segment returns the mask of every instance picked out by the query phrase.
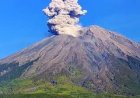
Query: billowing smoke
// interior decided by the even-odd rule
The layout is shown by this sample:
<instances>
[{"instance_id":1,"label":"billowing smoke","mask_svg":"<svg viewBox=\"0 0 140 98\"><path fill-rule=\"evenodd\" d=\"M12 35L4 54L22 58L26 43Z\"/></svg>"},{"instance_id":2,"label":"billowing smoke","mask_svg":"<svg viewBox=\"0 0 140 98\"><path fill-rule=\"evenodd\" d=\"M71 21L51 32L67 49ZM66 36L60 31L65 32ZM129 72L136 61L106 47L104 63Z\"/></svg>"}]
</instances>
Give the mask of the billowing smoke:
<instances>
[{"instance_id":1,"label":"billowing smoke","mask_svg":"<svg viewBox=\"0 0 140 98\"><path fill-rule=\"evenodd\" d=\"M51 32L58 34L66 34L71 35L75 37L79 35L79 31L81 30L81 26L77 23L79 23L79 17L83 15L87 12L86 10L82 10L81 6L78 4L78 0L52 0L48 7L47 8L43 10L48 17L49 17L48 24L49 27Z\"/></svg>"}]
</instances>

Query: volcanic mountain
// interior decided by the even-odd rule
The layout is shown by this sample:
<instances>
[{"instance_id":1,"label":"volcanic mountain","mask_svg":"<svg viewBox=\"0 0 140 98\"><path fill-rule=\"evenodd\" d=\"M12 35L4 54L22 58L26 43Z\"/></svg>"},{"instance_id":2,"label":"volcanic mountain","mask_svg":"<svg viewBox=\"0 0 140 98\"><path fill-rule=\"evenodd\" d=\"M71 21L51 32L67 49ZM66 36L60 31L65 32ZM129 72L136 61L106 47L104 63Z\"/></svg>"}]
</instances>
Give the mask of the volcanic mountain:
<instances>
[{"instance_id":1,"label":"volcanic mountain","mask_svg":"<svg viewBox=\"0 0 140 98\"><path fill-rule=\"evenodd\" d=\"M70 81L76 85L86 88L94 92L108 92L120 94L140 94L140 64L140 45L116 33L102 28L98 26L89 26L91 27L86 27L81 30L79 37L75 37L68 35L55 35L47 38L17 53L6 58L0 60L0 82L9 81L19 78L30 78L35 81L39 80L52 81L57 81L57 77L64 76L68 77Z\"/></svg>"}]
</instances>

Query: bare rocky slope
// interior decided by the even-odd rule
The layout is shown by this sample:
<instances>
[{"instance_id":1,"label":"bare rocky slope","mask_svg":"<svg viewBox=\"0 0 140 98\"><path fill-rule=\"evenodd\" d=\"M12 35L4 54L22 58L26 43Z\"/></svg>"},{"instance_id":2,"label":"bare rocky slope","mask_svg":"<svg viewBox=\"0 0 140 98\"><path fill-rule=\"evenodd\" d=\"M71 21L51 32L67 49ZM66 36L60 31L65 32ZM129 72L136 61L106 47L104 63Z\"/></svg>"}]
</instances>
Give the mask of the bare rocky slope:
<instances>
[{"instance_id":1,"label":"bare rocky slope","mask_svg":"<svg viewBox=\"0 0 140 98\"><path fill-rule=\"evenodd\" d=\"M83 28L79 37L74 37L67 35L55 35L45 39L15 54L4 59L0 60L0 81L6 81L14 79L21 77L30 77L35 80L39 79L50 80L55 80L56 77L66 75L74 83L78 85L82 86L95 92L108 92L120 94L140 94L140 45L114 32L106 30L98 26L90 26L92 27Z\"/></svg>"}]
</instances>

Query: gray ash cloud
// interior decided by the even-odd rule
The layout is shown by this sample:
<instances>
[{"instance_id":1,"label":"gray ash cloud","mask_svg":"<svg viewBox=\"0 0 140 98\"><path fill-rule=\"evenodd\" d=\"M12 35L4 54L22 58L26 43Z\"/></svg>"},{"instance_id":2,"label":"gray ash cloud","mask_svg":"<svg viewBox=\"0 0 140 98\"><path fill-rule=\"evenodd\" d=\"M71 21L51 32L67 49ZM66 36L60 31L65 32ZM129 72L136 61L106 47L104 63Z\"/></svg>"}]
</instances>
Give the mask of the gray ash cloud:
<instances>
[{"instance_id":1,"label":"gray ash cloud","mask_svg":"<svg viewBox=\"0 0 140 98\"><path fill-rule=\"evenodd\" d=\"M79 23L79 20L80 16L85 15L86 11L87 12L86 10L82 10L82 7L78 4L78 0L52 0L48 7L43 10L48 17L49 17L48 24L49 27L51 32L52 32L56 34L66 34L71 35L75 37L78 36L79 32L80 29L81 31L81 26L77 23Z\"/></svg>"}]
</instances>

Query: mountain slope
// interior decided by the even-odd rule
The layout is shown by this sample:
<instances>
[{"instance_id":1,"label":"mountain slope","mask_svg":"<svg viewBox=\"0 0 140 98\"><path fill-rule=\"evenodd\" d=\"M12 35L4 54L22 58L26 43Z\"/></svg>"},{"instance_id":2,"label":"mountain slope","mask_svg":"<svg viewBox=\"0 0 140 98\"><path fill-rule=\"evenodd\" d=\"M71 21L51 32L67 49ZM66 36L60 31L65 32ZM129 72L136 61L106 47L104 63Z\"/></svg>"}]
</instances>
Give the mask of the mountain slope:
<instances>
[{"instance_id":1,"label":"mountain slope","mask_svg":"<svg viewBox=\"0 0 140 98\"><path fill-rule=\"evenodd\" d=\"M106 92L131 95L136 94L140 94L140 72L139 74L140 68L140 45L116 33L109 31L97 26L90 26L92 27L83 28L80 33L81 33L79 37L74 37L67 35L58 35L47 38L38 43L15 54L4 59L0 60L0 81L6 81L19 78L31 77L35 81L42 79L48 81L57 81L58 76L66 76L74 83L95 92ZM15 73L13 77L10 74Z\"/></svg>"}]
</instances>

